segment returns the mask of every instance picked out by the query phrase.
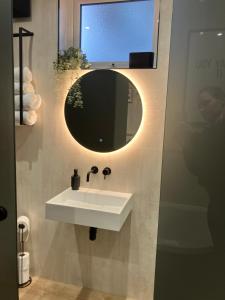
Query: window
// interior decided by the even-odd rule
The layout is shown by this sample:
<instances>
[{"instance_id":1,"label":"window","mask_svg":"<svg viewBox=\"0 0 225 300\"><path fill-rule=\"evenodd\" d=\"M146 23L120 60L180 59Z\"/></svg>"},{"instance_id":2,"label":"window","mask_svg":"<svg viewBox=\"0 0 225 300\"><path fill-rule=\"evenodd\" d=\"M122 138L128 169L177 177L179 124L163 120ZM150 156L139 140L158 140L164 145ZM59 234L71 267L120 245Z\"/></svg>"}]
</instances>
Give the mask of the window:
<instances>
[{"instance_id":1,"label":"window","mask_svg":"<svg viewBox=\"0 0 225 300\"><path fill-rule=\"evenodd\" d=\"M125 67L129 65L129 52L155 52L155 47L154 42L155 38L154 34L155 30L155 13L154 0L136 0L132 1L112 2L81 4L80 9L80 47L94 67L108 67L112 66L119 67Z\"/></svg>"}]
</instances>

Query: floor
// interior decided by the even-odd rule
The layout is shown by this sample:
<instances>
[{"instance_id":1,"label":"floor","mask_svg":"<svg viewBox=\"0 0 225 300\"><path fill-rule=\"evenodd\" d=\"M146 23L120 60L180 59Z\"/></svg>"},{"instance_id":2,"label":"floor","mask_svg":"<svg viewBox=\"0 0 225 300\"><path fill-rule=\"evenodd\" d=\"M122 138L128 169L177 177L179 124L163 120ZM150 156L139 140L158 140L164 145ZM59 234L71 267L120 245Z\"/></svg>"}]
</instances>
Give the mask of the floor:
<instances>
[{"instance_id":1,"label":"floor","mask_svg":"<svg viewBox=\"0 0 225 300\"><path fill-rule=\"evenodd\" d=\"M63 283L56 282L41 278L33 278L33 282L29 287L19 290L20 300L134 300L134 299L115 296L92 290L72 285L63 284Z\"/></svg>"}]
</instances>

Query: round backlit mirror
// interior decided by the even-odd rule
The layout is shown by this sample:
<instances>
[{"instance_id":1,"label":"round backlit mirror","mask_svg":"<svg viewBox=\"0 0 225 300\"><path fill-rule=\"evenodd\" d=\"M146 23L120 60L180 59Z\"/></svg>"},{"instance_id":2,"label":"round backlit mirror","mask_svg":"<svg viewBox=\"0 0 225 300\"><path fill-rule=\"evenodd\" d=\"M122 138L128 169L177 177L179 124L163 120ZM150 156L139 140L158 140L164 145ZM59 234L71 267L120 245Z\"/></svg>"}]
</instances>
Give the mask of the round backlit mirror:
<instances>
[{"instance_id":1,"label":"round backlit mirror","mask_svg":"<svg viewBox=\"0 0 225 300\"><path fill-rule=\"evenodd\" d=\"M131 81L123 75L115 71L109 70L96 70L88 73L78 79L70 89L65 102L65 119L69 130L75 140L83 146L91 150L98 152L109 152L117 150L123 147L131 141L137 132L142 119L142 104L140 96L137 90Z\"/></svg>"}]
</instances>

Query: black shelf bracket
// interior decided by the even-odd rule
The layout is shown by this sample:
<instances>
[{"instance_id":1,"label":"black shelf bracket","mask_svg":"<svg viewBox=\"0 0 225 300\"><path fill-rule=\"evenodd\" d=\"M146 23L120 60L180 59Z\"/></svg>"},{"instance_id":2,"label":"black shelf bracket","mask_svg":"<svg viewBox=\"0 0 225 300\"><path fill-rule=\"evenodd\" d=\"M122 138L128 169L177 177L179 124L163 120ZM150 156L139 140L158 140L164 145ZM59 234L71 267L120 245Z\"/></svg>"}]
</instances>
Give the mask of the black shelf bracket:
<instances>
[{"instance_id":1,"label":"black shelf bracket","mask_svg":"<svg viewBox=\"0 0 225 300\"><path fill-rule=\"evenodd\" d=\"M19 32L13 34L13 37L18 37L19 39L19 78L20 96L20 125L24 125L23 118L23 37L33 37L34 35L34 33L22 27L19 27Z\"/></svg>"}]
</instances>

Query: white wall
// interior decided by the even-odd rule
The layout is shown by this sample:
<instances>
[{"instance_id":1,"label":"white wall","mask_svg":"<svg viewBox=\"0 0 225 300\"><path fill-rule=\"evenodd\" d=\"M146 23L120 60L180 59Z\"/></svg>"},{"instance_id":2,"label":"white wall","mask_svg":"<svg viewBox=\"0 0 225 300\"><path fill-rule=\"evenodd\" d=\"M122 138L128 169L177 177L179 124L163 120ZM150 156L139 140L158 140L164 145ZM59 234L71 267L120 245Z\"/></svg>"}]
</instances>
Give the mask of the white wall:
<instances>
[{"instance_id":1,"label":"white wall","mask_svg":"<svg viewBox=\"0 0 225 300\"><path fill-rule=\"evenodd\" d=\"M135 139L126 147L114 153L100 154L89 151L78 145L69 134L64 121L64 107L65 97L71 81L64 78L60 79L55 76L52 67L52 61L56 58L57 46L57 0L33 0L32 10L32 21L22 24L27 28L33 30L35 35L31 47L31 59L35 85L44 102L39 114L38 123L32 128L24 127L16 128L17 173L18 195L18 213L27 215L31 218L32 232L29 247L32 259L32 274L38 275L65 282L81 285L115 294L128 295L140 300L153 298L153 294L155 261L161 172L163 137L168 71L172 0L163 0L161 7L161 18L159 52L159 68L155 70L120 70L135 83L142 96L144 109L144 120L141 129ZM102 169L108 165L112 170L112 175L105 182L101 175L92 178L89 186L119 191L135 193L135 206L132 215L128 220L120 233L99 230L97 239L95 243L88 241L88 228L59 223L45 220L44 204L49 199L66 188L70 185L70 177L74 168L78 168L82 178L82 185L86 186L85 178L87 172L93 164ZM28 53L24 59L28 62ZM16 23L14 30L20 25Z\"/></svg>"}]
</instances>

